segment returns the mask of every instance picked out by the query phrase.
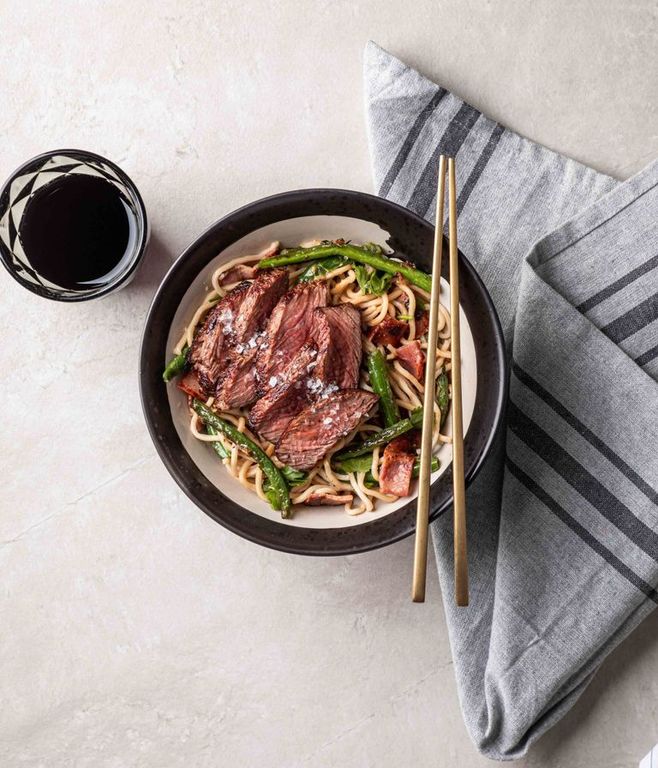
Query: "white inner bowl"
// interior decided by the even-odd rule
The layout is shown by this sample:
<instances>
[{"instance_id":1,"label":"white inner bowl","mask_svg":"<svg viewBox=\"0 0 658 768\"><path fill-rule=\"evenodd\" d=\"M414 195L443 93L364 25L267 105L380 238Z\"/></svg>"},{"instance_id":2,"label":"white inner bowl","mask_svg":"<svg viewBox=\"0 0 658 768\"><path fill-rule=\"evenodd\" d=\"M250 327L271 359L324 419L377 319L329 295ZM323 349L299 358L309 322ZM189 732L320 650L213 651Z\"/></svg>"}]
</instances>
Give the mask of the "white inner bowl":
<instances>
[{"instance_id":1,"label":"white inner bowl","mask_svg":"<svg viewBox=\"0 0 658 768\"><path fill-rule=\"evenodd\" d=\"M237 257L257 253L273 241L280 241L283 246L293 247L306 240L343 238L358 243L375 242L390 251L386 244L390 234L371 222L349 217L335 216L309 216L280 221L255 230L237 241L215 257L188 288L175 315L168 335L166 356L163 362L163 368L197 307L211 289L210 277L221 264ZM208 443L195 439L189 429L190 420L186 395L172 382L167 386L168 398L175 427L184 447L201 472L231 500L254 513L284 525L323 529L354 526L380 518L403 506L416 496L415 489L411 497L403 497L392 503L378 501L375 511L353 516L346 514L342 506L322 507L294 506L292 519L284 519L265 502L249 491L230 475ZM471 421L476 399L477 376L475 347L472 333L465 313L460 309L462 369L462 390L464 429L465 436ZM432 483L446 470L452 459L451 445L443 444L436 454L440 462L440 469L432 475ZM446 280L442 279L441 302L447 308L450 304L450 287ZM451 429L449 418L444 431L450 435Z\"/></svg>"}]
</instances>

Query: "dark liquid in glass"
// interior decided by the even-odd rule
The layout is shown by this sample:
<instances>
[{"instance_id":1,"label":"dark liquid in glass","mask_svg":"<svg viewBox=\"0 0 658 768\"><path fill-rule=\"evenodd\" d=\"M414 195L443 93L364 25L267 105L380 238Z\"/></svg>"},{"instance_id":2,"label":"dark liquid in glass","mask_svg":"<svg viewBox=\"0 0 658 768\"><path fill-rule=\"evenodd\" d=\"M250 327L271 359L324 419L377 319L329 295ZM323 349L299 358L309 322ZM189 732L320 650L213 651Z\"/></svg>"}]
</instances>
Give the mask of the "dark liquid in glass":
<instances>
[{"instance_id":1,"label":"dark liquid in glass","mask_svg":"<svg viewBox=\"0 0 658 768\"><path fill-rule=\"evenodd\" d=\"M137 231L135 213L118 188L108 181L98 177L80 174L67 174L45 185L36 191L27 203L21 222L19 236L27 257L33 269L43 278L56 285L69 290L87 290L107 284L124 268L126 260L132 258Z\"/></svg>"}]
</instances>

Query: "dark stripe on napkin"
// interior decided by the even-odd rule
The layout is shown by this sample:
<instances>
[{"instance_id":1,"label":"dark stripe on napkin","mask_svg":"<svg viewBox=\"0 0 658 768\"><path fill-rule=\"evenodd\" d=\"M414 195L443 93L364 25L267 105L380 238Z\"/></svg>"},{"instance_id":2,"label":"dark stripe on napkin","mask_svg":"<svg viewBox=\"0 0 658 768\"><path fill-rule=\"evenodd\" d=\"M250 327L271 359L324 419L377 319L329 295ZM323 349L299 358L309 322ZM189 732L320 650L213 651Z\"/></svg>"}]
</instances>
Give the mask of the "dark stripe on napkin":
<instances>
[{"instance_id":1,"label":"dark stripe on napkin","mask_svg":"<svg viewBox=\"0 0 658 768\"><path fill-rule=\"evenodd\" d=\"M603 301L607 299L642 276L658 266L658 254L638 267L630 271L619 279L581 303L576 308L584 314Z\"/></svg>"},{"instance_id":2,"label":"dark stripe on napkin","mask_svg":"<svg viewBox=\"0 0 658 768\"><path fill-rule=\"evenodd\" d=\"M514 401L510 400L508 408L508 424L511 431L541 458L604 517L610 522L639 548L658 562L658 534L634 515L632 511L627 507L558 443L525 414Z\"/></svg>"},{"instance_id":3,"label":"dark stripe on napkin","mask_svg":"<svg viewBox=\"0 0 658 768\"><path fill-rule=\"evenodd\" d=\"M658 318L658 292L601 329L613 342L618 343L631 336Z\"/></svg>"},{"instance_id":4,"label":"dark stripe on napkin","mask_svg":"<svg viewBox=\"0 0 658 768\"><path fill-rule=\"evenodd\" d=\"M481 113L469 105L463 104L447 126L437 146L431 155L406 205L420 216L425 214L435 196L439 157L442 153L451 156L455 156L478 119Z\"/></svg>"},{"instance_id":5,"label":"dark stripe on napkin","mask_svg":"<svg viewBox=\"0 0 658 768\"><path fill-rule=\"evenodd\" d=\"M635 361L638 365L643 366L647 364L652 361L658 357L658 344L638 357Z\"/></svg>"},{"instance_id":6,"label":"dark stripe on napkin","mask_svg":"<svg viewBox=\"0 0 658 768\"><path fill-rule=\"evenodd\" d=\"M585 543L598 554L629 582L653 601L658 603L658 594L655 588L649 584L619 559L574 518L516 464L507 456L506 461L507 469L520 483L574 532Z\"/></svg>"},{"instance_id":7,"label":"dark stripe on napkin","mask_svg":"<svg viewBox=\"0 0 658 768\"><path fill-rule=\"evenodd\" d=\"M383 197L389 192L398 175L414 146L417 139L428 119L439 103L448 92L443 88L439 87L428 103L421 111L414 122L402 145L388 171L382 183L378 194Z\"/></svg>"},{"instance_id":8,"label":"dark stripe on napkin","mask_svg":"<svg viewBox=\"0 0 658 768\"><path fill-rule=\"evenodd\" d=\"M457 204L457 211L458 215L461 213L486 166L494 152L505 129L497 122L486 145L458 195Z\"/></svg>"},{"instance_id":9,"label":"dark stripe on napkin","mask_svg":"<svg viewBox=\"0 0 658 768\"><path fill-rule=\"evenodd\" d=\"M552 395L517 363L514 359L512 365L512 372L518 380L536 395L568 424L604 456L654 504L658 506L658 492L652 487L640 476L600 438L587 427L557 399Z\"/></svg>"}]
</instances>

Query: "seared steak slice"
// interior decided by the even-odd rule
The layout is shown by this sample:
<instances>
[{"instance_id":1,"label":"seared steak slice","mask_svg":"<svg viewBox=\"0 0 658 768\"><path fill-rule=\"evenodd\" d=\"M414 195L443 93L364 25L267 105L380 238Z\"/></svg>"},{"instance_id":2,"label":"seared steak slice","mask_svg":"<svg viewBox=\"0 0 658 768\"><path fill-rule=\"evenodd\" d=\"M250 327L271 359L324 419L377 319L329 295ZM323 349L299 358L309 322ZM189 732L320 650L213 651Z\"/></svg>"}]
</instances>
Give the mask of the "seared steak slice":
<instances>
[{"instance_id":1,"label":"seared steak slice","mask_svg":"<svg viewBox=\"0 0 658 768\"><path fill-rule=\"evenodd\" d=\"M381 345L391 345L395 347L399 346L403 337L408 332L408 325L401 321L394 319L388 314L382 322L372 328L368 337L374 344Z\"/></svg>"},{"instance_id":2,"label":"seared steak slice","mask_svg":"<svg viewBox=\"0 0 658 768\"><path fill-rule=\"evenodd\" d=\"M414 376L418 381L422 383L424 370L425 359L425 355L418 340L417 340L402 346L396 351L396 357L402 366Z\"/></svg>"},{"instance_id":3,"label":"seared steak slice","mask_svg":"<svg viewBox=\"0 0 658 768\"><path fill-rule=\"evenodd\" d=\"M276 447L276 455L283 462L296 469L305 470L312 467L343 437L353 430L371 412L378 400L378 396L360 389L346 389L332 394L318 400L307 406L291 421L281 437Z\"/></svg>"},{"instance_id":4,"label":"seared steak slice","mask_svg":"<svg viewBox=\"0 0 658 768\"><path fill-rule=\"evenodd\" d=\"M272 443L276 443L292 419L308 404L310 397L307 381L309 369L313 364L318 353L313 345L305 344L280 376L272 376L269 381L261 383L271 387L266 394L257 401L250 412L249 423L259 435Z\"/></svg>"},{"instance_id":5,"label":"seared steak slice","mask_svg":"<svg viewBox=\"0 0 658 768\"><path fill-rule=\"evenodd\" d=\"M314 321L313 310L317 307L326 306L328 298L328 288L323 280L299 284L285 294L272 311L266 329L265 342L258 354L257 363L258 374L261 382L266 382L273 376L279 375L307 341Z\"/></svg>"},{"instance_id":6,"label":"seared steak slice","mask_svg":"<svg viewBox=\"0 0 658 768\"><path fill-rule=\"evenodd\" d=\"M236 343L248 343L258 331L262 329L276 304L288 288L288 272L284 269L272 269L260 273L250 285L245 298L240 307L233 325Z\"/></svg>"},{"instance_id":7,"label":"seared steak slice","mask_svg":"<svg viewBox=\"0 0 658 768\"><path fill-rule=\"evenodd\" d=\"M198 366L194 366L204 387L210 392L214 391L219 407L223 409L237 408L252 403L256 398L256 385L255 362L257 349L260 342L259 332L265 323L270 312L288 287L288 278L286 270L278 269L261 273L252 283L241 283L219 303L220 311L217 316L221 322L223 333L220 358L215 351L212 380L209 376L204 379ZM237 290L241 291L239 304L234 305L224 305L225 300L232 296Z\"/></svg>"},{"instance_id":8,"label":"seared steak slice","mask_svg":"<svg viewBox=\"0 0 658 768\"><path fill-rule=\"evenodd\" d=\"M257 397L257 385L255 363L257 347L253 346L239 353L235 348L229 353L228 364L218 381L215 393L215 403L220 410L228 410L245 406L254 402Z\"/></svg>"},{"instance_id":9,"label":"seared steak slice","mask_svg":"<svg viewBox=\"0 0 658 768\"><path fill-rule=\"evenodd\" d=\"M355 307L347 304L339 306L322 307L315 309L311 334L318 348L317 365L313 374L324 383L336 383L340 389L354 388L358 386L362 352L360 313Z\"/></svg>"},{"instance_id":10,"label":"seared steak slice","mask_svg":"<svg viewBox=\"0 0 658 768\"><path fill-rule=\"evenodd\" d=\"M250 288L250 283L243 282L231 291L224 297L209 311L201 328L195 335L188 356L189 361L201 387L208 396L212 392L219 377L226 364L226 356L233 337L233 323L245 300Z\"/></svg>"},{"instance_id":11,"label":"seared steak slice","mask_svg":"<svg viewBox=\"0 0 658 768\"><path fill-rule=\"evenodd\" d=\"M382 464L379 474L379 483L381 492L387 494L400 497L409 495L414 463L416 459L416 454L411 440L404 434L387 445L384 451Z\"/></svg>"}]
</instances>

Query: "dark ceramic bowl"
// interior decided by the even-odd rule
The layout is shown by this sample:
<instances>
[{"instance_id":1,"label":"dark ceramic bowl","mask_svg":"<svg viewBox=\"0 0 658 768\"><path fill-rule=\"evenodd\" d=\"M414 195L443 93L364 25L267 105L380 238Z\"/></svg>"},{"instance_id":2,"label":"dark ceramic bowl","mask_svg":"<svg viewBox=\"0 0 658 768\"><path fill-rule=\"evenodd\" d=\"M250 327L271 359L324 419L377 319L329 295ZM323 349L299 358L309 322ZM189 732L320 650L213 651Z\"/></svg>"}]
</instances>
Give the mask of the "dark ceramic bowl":
<instances>
[{"instance_id":1,"label":"dark ceramic bowl","mask_svg":"<svg viewBox=\"0 0 658 768\"><path fill-rule=\"evenodd\" d=\"M150 434L166 467L188 497L217 522L241 536L265 546L297 554L316 555L352 554L387 545L413 533L415 525L415 497L379 506L375 512L349 518L341 508L299 508L291 521L283 520L229 475L208 445L192 438L188 431L189 418L185 396L174 384L164 385L161 374L173 346L208 289L210 275L219 264L240 255L252 254L274 239L291 246L313 237L328 238L344 237L359 242L375 241L388 246L401 256L430 271L434 229L426 220L389 201L360 192L323 189L289 192L254 202L220 219L187 248L170 269L155 296L146 321L140 355L140 383L143 408ZM466 483L471 481L483 464L502 419L507 383L507 375L503 339L497 315L486 289L469 261L460 253L460 280ZM452 502L450 448L446 445L440 454L442 468L433 476L430 519L436 519Z\"/></svg>"}]
</instances>

